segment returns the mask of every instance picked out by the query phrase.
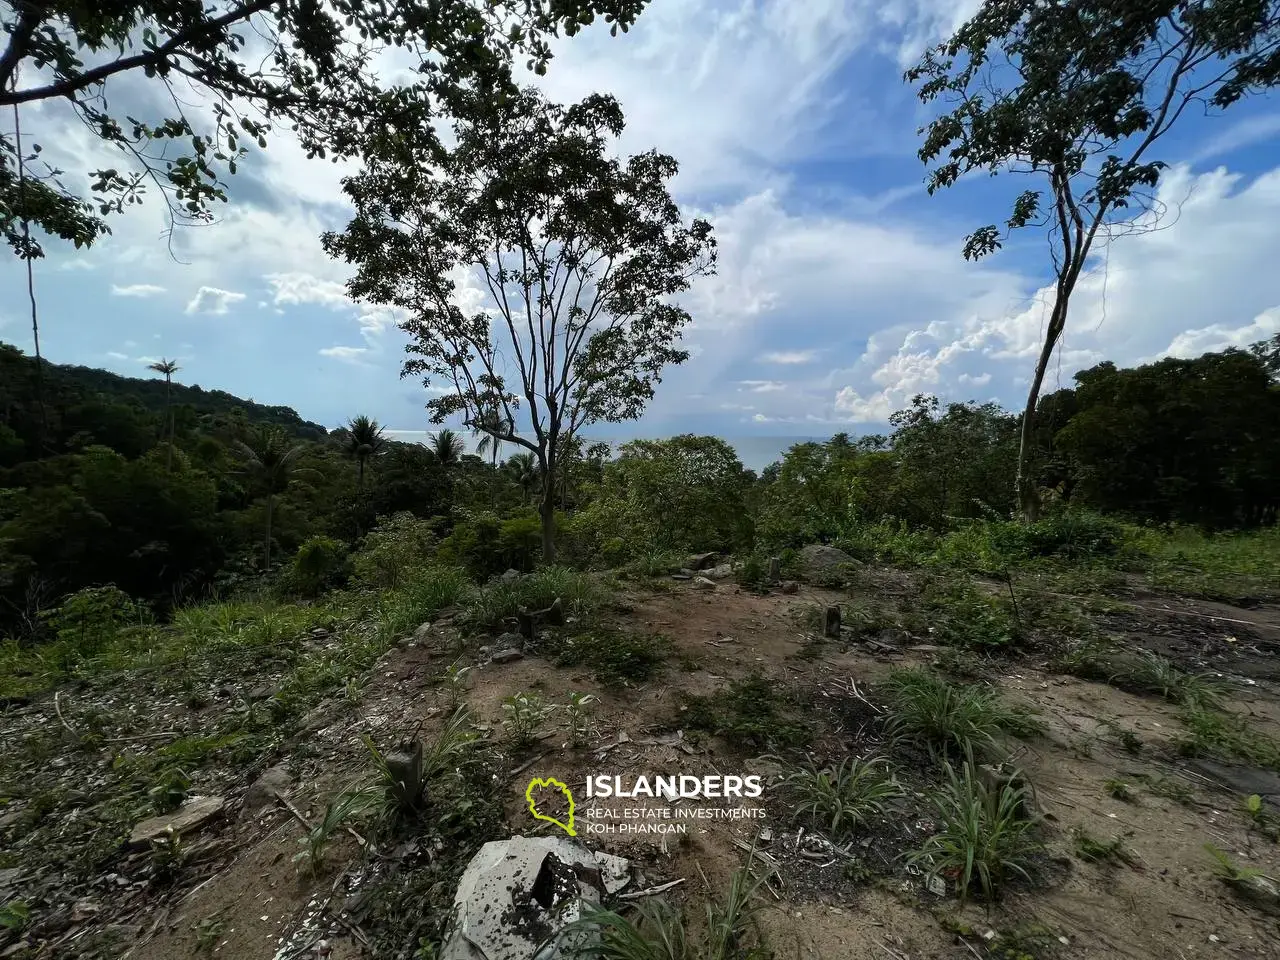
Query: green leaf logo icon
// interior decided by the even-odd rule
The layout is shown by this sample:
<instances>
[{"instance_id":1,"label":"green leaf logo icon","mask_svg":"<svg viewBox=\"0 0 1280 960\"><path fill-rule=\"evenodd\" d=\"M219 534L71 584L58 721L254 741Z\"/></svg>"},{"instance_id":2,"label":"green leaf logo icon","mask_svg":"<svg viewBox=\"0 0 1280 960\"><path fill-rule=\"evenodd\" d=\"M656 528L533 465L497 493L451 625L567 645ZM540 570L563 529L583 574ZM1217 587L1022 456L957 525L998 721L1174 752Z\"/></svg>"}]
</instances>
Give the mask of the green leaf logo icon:
<instances>
[{"instance_id":1,"label":"green leaf logo icon","mask_svg":"<svg viewBox=\"0 0 1280 960\"><path fill-rule=\"evenodd\" d=\"M575 803L570 789L562 782L553 778L534 778L528 785L525 792L525 796L530 812L535 819L551 823L563 830L568 836L577 836L574 827L574 815ZM536 790L558 790L567 801L568 805L567 823L562 822L554 817L540 813L537 808L538 800L534 795Z\"/></svg>"}]
</instances>

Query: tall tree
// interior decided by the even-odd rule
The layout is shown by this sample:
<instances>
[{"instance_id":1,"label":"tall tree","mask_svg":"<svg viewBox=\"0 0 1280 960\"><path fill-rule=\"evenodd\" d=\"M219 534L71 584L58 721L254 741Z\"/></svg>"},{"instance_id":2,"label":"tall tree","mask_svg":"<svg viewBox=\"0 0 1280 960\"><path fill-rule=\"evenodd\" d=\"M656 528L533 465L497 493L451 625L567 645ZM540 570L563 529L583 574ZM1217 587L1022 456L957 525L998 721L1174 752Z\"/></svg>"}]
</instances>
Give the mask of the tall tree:
<instances>
[{"instance_id":1,"label":"tall tree","mask_svg":"<svg viewBox=\"0 0 1280 960\"><path fill-rule=\"evenodd\" d=\"M687 288L692 278L714 269L714 243L709 222L685 223L666 186L677 170L675 159L652 151L621 161L609 155L609 141L624 129L623 113L614 98L595 94L568 108L550 103L532 89L509 95L479 90L450 100L457 143L428 163L389 136L369 145L367 171L344 183L357 214L344 233L324 236L327 251L359 267L348 289L356 299L399 307L409 317L401 326L411 337L404 375L418 375L437 393L427 404L435 423L460 412L471 423L486 410L499 409L514 426L498 437L535 455L545 482L540 507L544 559L554 560L554 486L563 441L591 422L633 420L651 397L664 366L688 358L676 345L690 315L667 299ZM455 280L460 274L476 278L488 297L485 308L468 313Z\"/></svg>"},{"instance_id":2,"label":"tall tree","mask_svg":"<svg viewBox=\"0 0 1280 960\"><path fill-rule=\"evenodd\" d=\"M358 489L363 493L365 472L368 461L378 456L386 445L386 439L383 428L377 420L364 415L359 415L348 421L346 443L347 453L357 462Z\"/></svg>"},{"instance_id":3,"label":"tall tree","mask_svg":"<svg viewBox=\"0 0 1280 960\"><path fill-rule=\"evenodd\" d=\"M235 447L251 485L265 501L264 572L270 572L272 525L276 497L286 491L299 472L299 459L306 450L306 443L293 443L282 429L275 427L258 427L249 431L247 439L235 441Z\"/></svg>"},{"instance_id":4,"label":"tall tree","mask_svg":"<svg viewBox=\"0 0 1280 960\"><path fill-rule=\"evenodd\" d=\"M16 141L0 136L0 233L21 257L42 256L40 245L21 225L28 222L79 247L108 232L105 215L136 203L150 186L167 201L173 222L209 220L211 204L226 199L222 173L234 174L247 141L264 148L274 125L292 127L310 157L351 156L370 130L393 128L425 149L436 142L431 125L434 101L471 77L504 78L516 51L528 54L528 65L541 74L552 56L548 40L562 32L571 36L599 16L625 32L648 0L340 0L292 2L273 0L148 0L104 3L20 1L0 7L0 25L8 42L0 51L0 108L67 102L93 135L122 151L125 167L76 172L70 183L88 179L88 191L65 186L53 166L30 162L22 189L14 172L20 152ZM388 47L419 56L414 82L389 90L377 81L377 59ZM113 81L127 75L146 76L158 88L140 102L173 105L170 109L124 111ZM192 87L209 107L210 122L200 125L183 107Z\"/></svg>"},{"instance_id":5,"label":"tall tree","mask_svg":"<svg viewBox=\"0 0 1280 960\"><path fill-rule=\"evenodd\" d=\"M530 500L538 485L540 479L537 461L532 453L525 452L512 455L503 465L503 469L520 488L526 501Z\"/></svg>"},{"instance_id":6,"label":"tall tree","mask_svg":"<svg viewBox=\"0 0 1280 960\"><path fill-rule=\"evenodd\" d=\"M1250 93L1280 82L1280 0L986 0L949 40L932 49L906 74L924 103L941 102L945 111L925 128L920 160L933 166L927 181L929 193L952 185L972 170L1020 172L1047 182L1048 203L1041 188L1023 191L1014 202L1004 230L1036 226L1047 231L1055 280L1050 313L1023 414L1015 482L1020 510L1027 521L1039 516L1039 499L1030 467L1036 405L1046 369L1066 325L1070 299L1097 237L1152 227L1160 212L1151 207L1163 164L1152 156L1153 149L1191 106L1224 109ZM965 240L964 257L975 260L1000 248L1004 231L994 223L978 229Z\"/></svg>"},{"instance_id":7,"label":"tall tree","mask_svg":"<svg viewBox=\"0 0 1280 960\"><path fill-rule=\"evenodd\" d=\"M171 397L172 375L181 369L175 361L163 358L148 365L148 369L164 375L166 380L164 420L168 431L168 447L166 457L166 468L171 471L173 449L175 440L174 422Z\"/></svg>"},{"instance_id":8,"label":"tall tree","mask_svg":"<svg viewBox=\"0 0 1280 960\"><path fill-rule=\"evenodd\" d=\"M446 470L460 463L464 450L464 443L462 437L450 428L444 428L429 435L429 448L435 458Z\"/></svg>"}]
</instances>

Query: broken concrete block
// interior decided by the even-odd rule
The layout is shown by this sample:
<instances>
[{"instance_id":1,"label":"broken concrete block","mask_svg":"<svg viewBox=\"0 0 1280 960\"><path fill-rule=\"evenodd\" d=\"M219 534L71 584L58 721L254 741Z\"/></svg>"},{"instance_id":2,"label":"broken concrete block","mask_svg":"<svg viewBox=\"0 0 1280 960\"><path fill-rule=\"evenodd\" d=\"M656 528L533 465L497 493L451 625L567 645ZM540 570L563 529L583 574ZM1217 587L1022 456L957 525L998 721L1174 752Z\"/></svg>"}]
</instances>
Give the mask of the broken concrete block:
<instances>
[{"instance_id":1,"label":"broken concrete block","mask_svg":"<svg viewBox=\"0 0 1280 960\"><path fill-rule=\"evenodd\" d=\"M174 812L153 817L136 824L129 839L130 845L143 846L164 835L172 828L174 834L181 835L197 829L220 814L225 806L225 800L220 797L191 798Z\"/></svg>"}]
</instances>

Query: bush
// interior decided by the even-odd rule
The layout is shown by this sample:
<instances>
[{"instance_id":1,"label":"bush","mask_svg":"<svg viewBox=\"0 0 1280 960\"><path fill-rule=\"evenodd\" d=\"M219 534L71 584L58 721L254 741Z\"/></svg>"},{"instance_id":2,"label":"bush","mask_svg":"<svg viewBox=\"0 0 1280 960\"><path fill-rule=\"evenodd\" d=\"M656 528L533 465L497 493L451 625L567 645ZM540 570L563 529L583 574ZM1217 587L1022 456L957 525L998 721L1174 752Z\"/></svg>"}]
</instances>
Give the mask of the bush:
<instances>
[{"instance_id":1,"label":"bush","mask_svg":"<svg viewBox=\"0 0 1280 960\"><path fill-rule=\"evenodd\" d=\"M486 580L511 568L523 571L531 570L541 553L541 520L535 511L526 510L504 520L491 512L465 515L456 522L450 534L440 544L438 556L442 562L464 566L476 580Z\"/></svg>"},{"instance_id":2,"label":"bush","mask_svg":"<svg viewBox=\"0 0 1280 960\"><path fill-rule=\"evenodd\" d=\"M342 542L326 536L315 536L303 543L299 548L286 574L285 581L286 588L308 596L315 596L340 582L347 570L347 547Z\"/></svg>"},{"instance_id":3,"label":"bush","mask_svg":"<svg viewBox=\"0 0 1280 960\"><path fill-rule=\"evenodd\" d=\"M379 589L395 589L403 583L413 571L422 569L430 564L436 538L434 530L435 521L421 519L408 512L401 512L381 520L376 529L367 534L352 560L353 580L360 586Z\"/></svg>"},{"instance_id":4,"label":"bush","mask_svg":"<svg viewBox=\"0 0 1280 960\"><path fill-rule=\"evenodd\" d=\"M44 623L55 633L56 639L82 655L91 656L116 639L121 630L127 627L142 625L151 621L149 608L113 585L82 588L66 597L59 606L44 615Z\"/></svg>"},{"instance_id":5,"label":"bush","mask_svg":"<svg viewBox=\"0 0 1280 960\"><path fill-rule=\"evenodd\" d=\"M1116 521L1088 511L1078 510L1067 510L1043 518L1022 528L1027 551L1031 556L1054 557L1072 560L1115 556L1119 553L1125 538L1123 525Z\"/></svg>"}]
</instances>

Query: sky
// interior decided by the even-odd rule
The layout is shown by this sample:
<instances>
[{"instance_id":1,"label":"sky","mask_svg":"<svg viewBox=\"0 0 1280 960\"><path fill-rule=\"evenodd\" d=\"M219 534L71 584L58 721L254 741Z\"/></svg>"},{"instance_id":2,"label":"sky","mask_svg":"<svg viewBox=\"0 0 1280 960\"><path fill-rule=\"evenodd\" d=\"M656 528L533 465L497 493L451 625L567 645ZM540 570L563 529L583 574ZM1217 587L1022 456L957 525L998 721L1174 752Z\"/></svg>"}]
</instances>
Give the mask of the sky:
<instances>
[{"instance_id":1,"label":"sky","mask_svg":"<svg viewBox=\"0 0 1280 960\"><path fill-rule=\"evenodd\" d=\"M710 432L734 440L881 432L889 415L920 392L1020 409L1039 347L1050 274L1045 240L1029 233L975 265L960 255L964 236L976 226L1003 219L1021 180L973 177L930 198L925 191L917 130L929 117L901 76L927 44L945 37L976 4L967 0L654 0L632 31L615 38L598 26L560 43L542 87L563 102L598 91L617 95L629 122L618 149L626 154L656 147L680 161L673 191L685 212L712 220L719 245L718 273L699 281L683 300L694 318L683 339L692 358L668 372L641 420L596 431L612 438ZM399 376L406 340L388 313L349 301L343 287L351 269L324 256L318 235L349 220L339 181L354 168L306 158L296 144L280 135L241 164L217 224L181 230L167 244L162 206L153 202L112 219L113 234L86 251L45 244L49 255L34 266L45 357L141 377L155 357L177 358L179 381L295 408L304 418L334 427L356 414L370 415L406 439L429 429L422 383ZM1168 212L1160 230L1104 244L1081 278L1062 345L1050 368L1045 389L1070 386L1072 373L1106 359L1125 365L1249 344L1280 329L1280 101L1256 97L1217 117L1188 115L1156 155L1169 164L1158 193ZM27 108L23 128L74 178L102 148L55 103ZM30 317L25 311L25 271L12 259L0 262L0 338L31 352ZM152 94L142 77L123 77L108 88L115 102L145 103Z\"/></svg>"}]
</instances>

